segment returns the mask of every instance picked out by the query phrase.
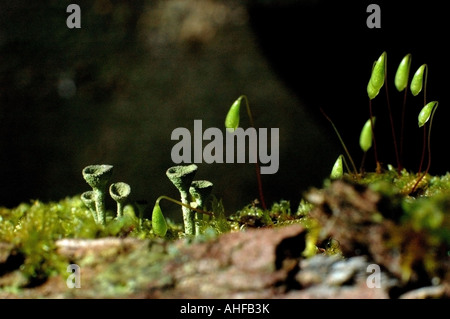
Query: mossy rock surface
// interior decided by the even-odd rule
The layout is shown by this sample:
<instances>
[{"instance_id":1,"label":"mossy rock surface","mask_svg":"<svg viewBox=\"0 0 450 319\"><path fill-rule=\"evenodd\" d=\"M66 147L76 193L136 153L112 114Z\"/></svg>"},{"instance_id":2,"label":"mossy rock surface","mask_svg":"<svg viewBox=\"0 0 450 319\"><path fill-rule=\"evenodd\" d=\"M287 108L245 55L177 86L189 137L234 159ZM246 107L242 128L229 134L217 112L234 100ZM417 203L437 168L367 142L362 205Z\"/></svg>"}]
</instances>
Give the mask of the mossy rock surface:
<instances>
[{"instance_id":1,"label":"mossy rock surface","mask_svg":"<svg viewBox=\"0 0 450 319\"><path fill-rule=\"evenodd\" d=\"M369 174L357 177L349 175L337 180L327 180L322 188L308 191L297 210L291 210L289 201L281 200L266 211L253 203L226 217L222 205L215 199L211 206L217 217L201 221L201 234L194 237L184 235L181 226L169 221L166 237L161 239L153 233L150 220L139 221L132 206L126 206L123 217L114 219L111 212L105 227L96 224L78 196L70 197L54 203L29 202L12 209L0 208L0 297L5 298L302 298L446 298L450 296L449 225L450 211L449 174L439 177L427 176L413 195L406 192L417 176L413 174L387 171L382 174ZM367 282L369 274L368 267L374 264L380 266L381 289L370 288ZM67 268L72 263L81 268L81 288L69 288L67 282L72 274Z\"/></svg>"}]
</instances>

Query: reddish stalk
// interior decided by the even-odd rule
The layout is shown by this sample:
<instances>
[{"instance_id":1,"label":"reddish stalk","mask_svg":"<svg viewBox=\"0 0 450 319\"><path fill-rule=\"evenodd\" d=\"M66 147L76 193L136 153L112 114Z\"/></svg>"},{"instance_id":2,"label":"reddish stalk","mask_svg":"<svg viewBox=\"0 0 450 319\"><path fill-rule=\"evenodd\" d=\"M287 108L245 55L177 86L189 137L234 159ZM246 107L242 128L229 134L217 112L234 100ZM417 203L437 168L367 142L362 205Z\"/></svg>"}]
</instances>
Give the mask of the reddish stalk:
<instances>
[{"instance_id":1,"label":"reddish stalk","mask_svg":"<svg viewBox=\"0 0 450 319\"><path fill-rule=\"evenodd\" d=\"M426 146L426 123L423 128L423 143L422 154L420 163L418 171L418 175L419 174L421 173L424 160L425 156Z\"/></svg>"},{"instance_id":2,"label":"reddish stalk","mask_svg":"<svg viewBox=\"0 0 450 319\"><path fill-rule=\"evenodd\" d=\"M400 159L398 150L397 141L395 130L392 113L390 104L388 88L387 82L385 85L386 95L388 110L390 121L391 128L393 139L395 153L397 164L398 171L401 171L402 167L402 165ZM387 79L387 66L385 68L385 79ZM387 65L387 61L386 64Z\"/></svg>"},{"instance_id":3,"label":"reddish stalk","mask_svg":"<svg viewBox=\"0 0 450 319\"><path fill-rule=\"evenodd\" d=\"M437 104L432 111L432 112L429 125L428 138L427 144L428 146L428 162L427 167L424 173L419 177L411 191L412 194L416 189L422 179L428 174L431 164L431 132L432 122L434 115L435 112L437 108ZM417 173L420 174L420 173L421 172Z\"/></svg>"},{"instance_id":4,"label":"reddish stalk","mask_svg":"<svg viewBox=\"0 0 450 319\"><path fill-rule=\"evenodd\" d=\"M330 119L322 108L320 108L321 113L323 114L326 119L330 122L340 141L342 146L343 146L344 150L346 153L353 167L355 176L358 174L357 171L356 167L352 158L345 144L332 120Z\"/></svg>"},{"instance_id":5,"label":"reddish stalk","mask_svg":"<svg viewBox=\"0 0 450 319\"><path fill-rule=\"evenodd\" d=\"M426 142L426 123L423 127L423 145L421 159L418 171L418 175L421 172L425 156ZM425 67L425 75L424 94L424 106L427 104L426 101L427 81L428 71L428 67ZM431 127L431 123L430 121L430 125Z\"/></svg>"},{"instance_id":6,"label":"reddish stalk","mask_svg":"<svg viewBox=\"0 0 450 319\"><path fill-rule=\"evenodd\" d=\"M376 171L377 173L381 173L381 166L378 160L377 148L375 135L374 132L373 114L372 109L372 101L373 100L369 99L369 111L372 135L374 151L374 155L376 164Z\"/></svg>"},{"instance_id":7,"label":"reddish stalk","mask_svg":"<svg viewBox=\"0 0 450 319\"><path fill-rule=\"evenodd\" d=\"M403 157L403 153L404 135L405 118L406 108L407 90L405 87L404 92L403 103L402 108L401 123L400 142L400 147L399 154L401 160ZM399 168L400 171L403 167Z\"/></svg>"},{"instance_id":8,"label":"reddish stalk","mask_svg":"<svg viewBox=\"0 0 450 319\"><path fill-rule=\"evenodd\" d=\"M267 211L267 208L264 197L263 190L260 168L259 160L258 158L255 164L257 181L258 185L258 190L261 204L263 209ZM245 99L246 103L246 107L251 127L255 128L253 119L251 111L249 105L247 97L244 94L243 98Z\"/></svg>"}]
</instances>

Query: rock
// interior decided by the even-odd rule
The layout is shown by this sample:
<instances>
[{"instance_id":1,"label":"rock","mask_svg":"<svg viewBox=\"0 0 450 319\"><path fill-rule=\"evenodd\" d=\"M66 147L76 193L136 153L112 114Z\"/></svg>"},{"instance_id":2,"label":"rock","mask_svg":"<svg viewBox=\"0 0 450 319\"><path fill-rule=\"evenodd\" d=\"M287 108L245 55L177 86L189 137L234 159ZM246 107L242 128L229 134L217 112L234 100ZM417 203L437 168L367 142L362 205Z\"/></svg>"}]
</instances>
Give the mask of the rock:
<instances>
[{"instance_id":1,"label":"rock","mask_svg":"<svg viewBox=\"0 0 450 319\"><path fill-rule=\"evenodd\" d=\"M295 268L305 247L305 229L298 225L288 227L251 229L244 232L236 232L225 234L212 242L202 243L190 246L184 246L182 242L178 242L180 252L183 258L177 258L170 262L167 270L175 275L177 286L175 292L178 297L196 296L202 298L234 298L239 296L249 298L271 298L278 290L291 284L290 274Z\"/></svg>"},{"instance_id":2,"label":"rock","mask_svg":"<svg viewBox=\"0 0 450 319\"><path fill-rule=\"evenodd\" d=\"M398 298L400 299L428 299L443 298L445 294L447 288L443 285L438 285L436 286L432 286L424 287L410 291L407 292L403 294ZM448 291L448 286L447 289Z\"/></svg>"},{"instance_id":3,"label":"rock","mask_svg":"<svg viewBox=\"0 0 450 319\"><path fill-rule=\"evenodd\" d=\"M360 256L346 259L336 256L317 255L307 259L300 260L300 270L295 277L303 288L289 293L290 297L314 299L319 298L334 298L383 299L389 299L389 290L398 282L390 277L385 273L380 274L381 283L380 288L372 287L367 286L367 278L371 273L367 271L369 264L366 257Z\"/></svg>"}]
</instances>

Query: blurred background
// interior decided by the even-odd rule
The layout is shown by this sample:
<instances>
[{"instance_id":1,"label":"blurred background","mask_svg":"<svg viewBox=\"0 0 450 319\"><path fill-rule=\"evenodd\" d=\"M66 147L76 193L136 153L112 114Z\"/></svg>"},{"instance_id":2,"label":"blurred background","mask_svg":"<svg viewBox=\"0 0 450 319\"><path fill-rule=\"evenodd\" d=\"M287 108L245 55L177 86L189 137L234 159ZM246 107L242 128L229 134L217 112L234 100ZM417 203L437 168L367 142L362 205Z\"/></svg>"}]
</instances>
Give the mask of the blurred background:
<instances>
[{"instance_id":1,"label":"blurred background","mask_svg":"<svg viewBox=\"0 0 450 319\"><path fill-rule=\"evenodd\" d=\"M267 205L282 199L290 200L292 209L296 209L302 194L312 186L321 186L337 157L343 150L330 124L319 111L321 107L334 122L358 166L363 156L358 144L360 131L369 114L366 88L372 65L383 51L387 51L389 96L399 138L402 94L396 91L392 81L396 67L405 54L412 53L412 74L423 62L429 66L427 101L438 100L440 105L433 123L431 174L445 174L448 169L446 118L449 114L447 90L449 65L447 58L448 27L444 8L436 2L376 1L381 9L381 29L369 29L366 24L368 1L341 2L318 0L247 0L151 0L36 1L0 1L0 205L10 207L31 199L54 201L89 190L80 171L89 164L114 164L113 182L124 181L131 185L133 199L154 202L159 195L179 196L164 172L173 165L170 154L177 141L171 141L171 132L179 126L193 130L194 119L201 119L204 127L222 127L227 110L238 96L247 94L257 127L280 128L280 166L277 174L261 176ZM204 164L199 164L196 179L207 179L214 183L214 195L223 201L227 214L239 209L259 197L254 164ZM417 115L423 105L423 95L416 97L408 94L403 163L408 170L417 170L422 148L422 131L417 128ZM380 161L396 165L384 90L373 102ZM68 29L66 8L72 2L81 7L81 29ZM365 170L374 170L373 153L368 153ZM250 122L242 109L241 124L245 129ZM179 208L168 205L162 209L178 214Z\"/></svg>"}]
</instances>

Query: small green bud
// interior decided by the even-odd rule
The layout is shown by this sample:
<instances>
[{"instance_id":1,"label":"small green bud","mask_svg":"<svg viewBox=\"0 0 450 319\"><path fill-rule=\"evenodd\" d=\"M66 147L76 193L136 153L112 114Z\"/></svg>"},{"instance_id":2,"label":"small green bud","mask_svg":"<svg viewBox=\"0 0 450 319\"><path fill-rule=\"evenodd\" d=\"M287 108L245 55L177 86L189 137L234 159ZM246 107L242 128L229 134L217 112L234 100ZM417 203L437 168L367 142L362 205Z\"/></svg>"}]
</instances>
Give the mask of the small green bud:
<instances>
[{"instance_id":1,"label":"small green bud","mask_svg":"<svg viewBox=\"0 0 450 319\"><path fill-rule=\"evenodd\" d=\"M363 151L366 152L371 148L372 144L372 132L371 121L369 118L364 125L361 132L360 137L360 146ZM375 117L372 117L372 120L374 126L375 124Z\"/></svg>"},{"instance_id":2,"label":"small green bud","mask_svg":"<svg viewBox=\"0 0 450 319\"><path fill-rule=\"evenodd\" d=\"M367 92L370 99L372 99L377 96L380 90L384 83L385 77L386 54L386 52L383 52L376 62L374 64L372 70L371 76L369 82L367 86Z\"/></svg>"},{"instance_id":3,"label":"small green bud","mask_svg":"<svg viewBox=\"0 0 450 319\"><path fill-rule=\"evenodd\" d=\"M165 219L159 204L159 201L156 201L152 214L152 227L154 232L157 236L164 237L166 234L168 227Z\"/></svg>"},{"instance_id":4,"label":"small green bud","mask_svg":"<svg viewBox=\"0 0 450 319\"><path fill-rule=\"evenodd\" d=\"M244 96L240 96L232 105L229 110L225 119L225 126L228 131L233 132L238 128L240 119L240 108L243 97Z\"/></svg>"},{"instance_id":5,"label":"small green bud","mask_svg":"<svg viewBox=\"0 0 450 319\"><path fill-rule=\"evenodd\" d=\"M330 176L331 179L338 179L342 177L343 175L343 154L339 155L334 165L333 166Z\"/></svg>"},{"instance_id":6,"label":"small green bud","mask_svg":"<svg viewBox=\"0 0 450 319\"><path fill-rule=\"evenodd\" d=\"M437 107L438 103L437 101L433 101L428 103L422 108L422 109L419 114L418 119L418 123L419 127L422 127L429 119L434 108Z\"/></svg>"},{"instance_id":7,"label":"small green bud","mask_svg":"<svg viewBox=\"0 0 450 319\"><path fill-rule=\"evenodd\" d=\"M425 69L427 66L428 65L424 64L420 66L415 73L411 81L410 87L411 93L415 96L416 96L421 92L423 85L423 78L425 70Z\"/></svg>"},{"instance_id":8,"label":"small green bud","mask_svg":"<svg viewBox=\"0 0 450 319\"><path fill-rule=\"evenodd\" d=\"M395 85L397 89L399 92L403 91L406 87L407 86L410 69L411 61L411 54L407 54L401 61L398 67L395 77Z\"/></svg>"}]
</instances>

